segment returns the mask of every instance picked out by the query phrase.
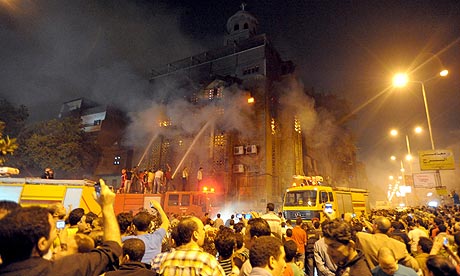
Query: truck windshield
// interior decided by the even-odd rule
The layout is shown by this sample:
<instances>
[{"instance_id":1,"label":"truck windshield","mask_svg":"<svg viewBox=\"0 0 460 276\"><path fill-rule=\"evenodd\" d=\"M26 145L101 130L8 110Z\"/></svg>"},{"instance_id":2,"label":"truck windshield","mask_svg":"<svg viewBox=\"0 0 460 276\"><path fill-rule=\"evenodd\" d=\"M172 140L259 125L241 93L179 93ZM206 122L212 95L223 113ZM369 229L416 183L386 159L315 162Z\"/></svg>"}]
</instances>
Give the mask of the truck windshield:
<instances>
[{"instance_id":1,"label":"truck windshield","mask_svg":"<svg viewBox=\"0 0 460 276\"><path fill-rule=\"evenodd\" d=\"M312 190L308 191L291 191L286 193L285 200L285 206L316 206L317 192L318 191Z\"/></svg>"}]
</instances>

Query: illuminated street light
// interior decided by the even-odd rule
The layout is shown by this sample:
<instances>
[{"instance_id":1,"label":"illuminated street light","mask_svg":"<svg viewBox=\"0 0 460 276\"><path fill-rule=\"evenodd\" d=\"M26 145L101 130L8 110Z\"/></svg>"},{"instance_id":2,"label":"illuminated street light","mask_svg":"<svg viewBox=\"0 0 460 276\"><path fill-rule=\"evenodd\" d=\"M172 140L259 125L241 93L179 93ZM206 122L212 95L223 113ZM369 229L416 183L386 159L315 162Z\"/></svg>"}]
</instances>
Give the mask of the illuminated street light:
<instances>
[{"instance_id":1,"label":"illuminated street light","mask_svg":"<svg viewBox=\"0 0 460 276\"><path fill-rule=\"evenodd\" d=\"M405 157L405 158L407 161L411 161L412 160L412 156L410 146L409 136L407 135L405 135L406 142L407 154ZM390 135L393 136L397 136L398 134L398 130L396 129L391 129L390 131ZM420 127L418 126L414 128L414 132L418 134L422 132L423 129ZM392 160L396 160L394 159L392 158Z\"/></svg>"},{"instance_id":2,"label":"illuminated street light","mask_svg":"<svg viewBox=\"0 0 460 276\"><path fill-rule=\"evenodd\" d=\"M397 87L403 87L408 83L409 79L407 74L403 73L397 73L393 78L393 85Z\"/></svg>"},{"instance_id":3,"label":"illuminated street light","mask_svg":"<svg viewBox=\"0 0 460 276\"><path fill-rule=\"evenodd\" d=\"M442 70L439 74L442 78L443 77L447 76L449 72L447 71L449 70L444 69L446 70Z\"/></svg>"},{"instance_id":4,"label":"illuminated street light","mask_svg":"<svg viewBox=\"0 0 460 276\"><path fill-rule=\"evenodd\" d=\"M426 97L426 91L424 81L410 81L411 82L419 83L421 85L422 91L427 120L430 137L431 147L432 145L432 150L435 150L435 148L432 131L431 125L431 121ZM406 73L397 73L393 78L393 85L396 87L404 87L409 82L409 79ZM439 76L444 77L448 75L448 70L442 70L439 74Z\"/></svg>"},{"instance_id":5,"label":"illuminated street light","mask_svg":"<svg viewBox=\"0 0 460 276\"><path fill-rule=\"evenodd\" d=\"M430 137L431 147L433 151L435 150L435 146L433 136L429 111L426 95L425 82L423 81L412 81L410 82L415 82L420 84L421 86L425 109L428 127ZM402 87L406 85L409 81L409 79L406 74L403 74L399 73L394 76L393 81L393 85L396 87ZM448 71L448 70L443 69L439 74L439 76L443 77L447 76L449 72ZM439 170L436 170L436 178L437 176L439 186L441 186L441 179L440 175ZM431 79L429 79L425 81L429 81Z\"/></svg>"},{"instance_id":6,"label":"illuminated street light","mask_svg":"<svg viewBox=\"0 0 460 276\"><path fill-rule=\"evenodd\" d=\"M393 155L389 158L393 161L395 161L396 160L396 156Z\"/></svg>"}]
</instances>

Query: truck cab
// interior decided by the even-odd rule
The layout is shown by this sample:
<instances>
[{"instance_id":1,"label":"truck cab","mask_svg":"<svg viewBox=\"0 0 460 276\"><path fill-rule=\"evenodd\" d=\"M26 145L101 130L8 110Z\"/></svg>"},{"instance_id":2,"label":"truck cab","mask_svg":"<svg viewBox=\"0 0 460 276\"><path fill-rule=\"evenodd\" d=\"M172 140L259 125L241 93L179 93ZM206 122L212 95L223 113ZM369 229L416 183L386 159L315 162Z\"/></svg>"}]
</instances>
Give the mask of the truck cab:
<instances>
[{"instance_id":1,"label":"truck cab","mask_svg":"<svg viewBox=\"0 0 460 276\"><path fill-rule=\"evenodd\" d=\"M367 212L369 207L368 200L368 194L367 190L362 189L338 187L332 187L323 182L322 176L294 176L292 186L286 190L283 203L283 213L285 218L293 220L300 216L305 221L310 221L316 218L322 221L328 218L334 218L346 213L356 213Z\"/></svg>"}]
</instances>

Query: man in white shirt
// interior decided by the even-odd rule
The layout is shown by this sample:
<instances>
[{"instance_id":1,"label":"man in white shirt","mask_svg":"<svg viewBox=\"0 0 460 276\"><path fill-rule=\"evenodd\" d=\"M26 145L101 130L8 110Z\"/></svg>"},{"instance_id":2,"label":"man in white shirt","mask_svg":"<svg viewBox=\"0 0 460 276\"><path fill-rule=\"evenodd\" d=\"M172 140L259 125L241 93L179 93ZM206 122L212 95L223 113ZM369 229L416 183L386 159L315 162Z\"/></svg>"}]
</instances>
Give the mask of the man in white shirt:
<instances>
[{"instance_id":1,"label":"man in white shirt","mask_svg":"<svg viewBox=\"0 0 460 276\"><path fill-rule=\"evenodd\" d=\"M267 206L267 213L261 216L263 219L267 221L270 226L271 232L276 234L281 240L282 235L281 224L281 218L274 212L275 206L273 203L268 203Z\"/></svg>"},{"instance_id":2,"label":"man in white shirt","mask_svg":"<svg viewBox=\"0 0 460 276\"><path fill-rule=\"evenodd\" d=\"M200 167L197 173L197 185L196 190L199 190L201 188L200 185L203 179L203 169L204 168Z\"/></svg>"},{"instance_id":3,"label":"man in white shirt","mask_svg":"<svg viewBox=\"0 0 460 276\"><path fill-rule=\"evenodd\" d=\"M410 240L410 247L412 255L414 255L414 256L418 253L417 251L417 247L420 237L427 237L428 239L428 235L426 232L419 228L419 227L416 223L412 222L410 222L409 225L409 229L412 229L408 232L408 236Z\"/></svg>"},{"instance_id":4,"label":"man in white shirt","mask_svg":"<svg viewBox=\"0 0 460 276\"><path fill-rule=\"evenodd\" d=\"M224 225L224 222L222 218L221 219L221 214L219 213L218 212L217 217L214 222L214 227L217 229L219 229L221 225Z\"/></svg>"},{"instance_id":5,"label":"man in white shirt","mask_svg":"<svg viewBox=\"0 0 460 276\"><path fill-rule=\"evenodd\" d=\"M162 170L160 169L159 169L155 172L155 176L153 188L153 193L155 193L156 194L161 192L161 187L164 174Z\"/></svg>"}]
</instances>

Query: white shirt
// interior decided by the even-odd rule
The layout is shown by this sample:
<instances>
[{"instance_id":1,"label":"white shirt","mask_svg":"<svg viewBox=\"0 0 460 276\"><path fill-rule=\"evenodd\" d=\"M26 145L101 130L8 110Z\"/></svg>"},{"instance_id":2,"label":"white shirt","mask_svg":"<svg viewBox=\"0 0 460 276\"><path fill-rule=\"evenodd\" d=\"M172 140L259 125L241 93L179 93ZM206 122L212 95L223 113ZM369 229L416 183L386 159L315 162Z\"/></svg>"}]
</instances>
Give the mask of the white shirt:
<instances>
[{"instance_id":1,"label":"white shirt","mask_svg":"<svg viewBox=\"0 0 460 276\"><path fill-rule=\"evenodd\" d=\"M281 218L273 212L271 211L268 212L260 217L267 221L270 227L271 231L271 232L276 233L280 236L278 237L282 237L281 222Z\"/></svg>"},{"instance_id":2,"label":"white shirt","mask_svg":"<svg viewBox=\"0 0 460 276\"><path fill-rule=\"evenodd\" d=\"M159 179L163 178L164 173L160 170L159 170L155 172L155 178L161 178Z\"/></svg>"},{"instance_id":3,"label":"white shirt","mask_svg":"<svg viewBox=\"0 0 460 276\"><path fill-rule=\"evenodd\" d=\"M409 231L408 236L411 241L411 253L413 253L413 254L417 252L417 247L420 237L428 237L427 233L421 229L416 227L415 229Z\"/></svg>"}]
</instances>

